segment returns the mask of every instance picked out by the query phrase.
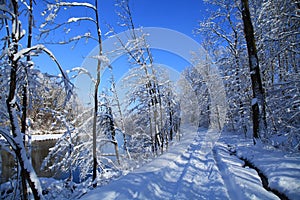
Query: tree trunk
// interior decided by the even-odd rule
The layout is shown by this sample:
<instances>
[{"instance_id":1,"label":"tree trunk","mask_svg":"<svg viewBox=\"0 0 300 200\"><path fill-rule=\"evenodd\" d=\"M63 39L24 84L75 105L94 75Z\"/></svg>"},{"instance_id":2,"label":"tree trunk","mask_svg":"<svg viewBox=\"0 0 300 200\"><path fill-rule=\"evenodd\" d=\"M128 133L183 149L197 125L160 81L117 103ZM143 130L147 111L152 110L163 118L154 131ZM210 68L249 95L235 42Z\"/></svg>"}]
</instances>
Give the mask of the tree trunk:
<instances>
[{"instance_id":1,"label":"tree trunk","mask_svg":"<svg viewBox=\"0 0 300 200\"><path fill-rule=\"evenodd\" d=\"M107 107L108 111L108 115L110 116L109 121L109 127L111 134L112 138L112 142L114 145L116 157L118 163L120 166L119 152L118 147L118 143L115 136L116 136L116 130L115 128L113 116L111 107L109 106Z\"/></svg>"},{"instance_id":2,"label":"tree trunk","mask_svg":"<svg viewBox=\"0 0 300 200\"><path fill-rule=\"evenodd\" d=\"M11 40L13 44L9 58L10 63L11 67L10 71L10 75L9 92L6 101L7 108L11 127L12 137L14 141L14 146L12 146L18 161L18 163L21 169L22 187L22 191L23 199L28 199L27 188L26 181L28 184L32 191L33 195L35 199L40 199L42 195L41 192L42 190L39 181L36 176L36 174L27 156L23 138L18 120L16 108L16 103L17 81L17 73L19 66L19 61L14 58L14 56L18 51L19 42L20 38L20 32L21 26L18 18L19 14L19 8L18 1L11 1L14 15L12 15L12 29L11 35Z\"/></svg>"},{"instance_id":3,"label":"tree trunk","mask_svg":"<svg viewBox=\"0 0 300 200\"><path fill-rule=\"evenodd\" d=\"M100 61L98 61L97 72L97 78L94 91L94 108L93 125L93 162L93 175L92 177L93 187L95 187L97 186L97 182L95 181L97 176L97 153L96 148L97 130L97 125L98 107L98 90L100 82L100 65L101 65Z\"/></svg>"},{"instance_id":4,"label":"tree trunk","mask_svg":"<svg viewBox=\"0 0 300 200\"><path fill-rule=\"evenodd\" d=\"M96 149L97 129L97 125L96 127L98 112L98 89L100 84L101 78L101 61L99 57L97 65L97 75L94 92L94 106L93 133L93 170L92 181L93 187L96 187L97 185L96 179L97 175L97 154ZM102 37L98 12L98 0L95 0L95 4L96 10L95 9L96 25L98 38L99 54L97 55L102 56L103 52L102 51Z\"/></svg>"},{"instance_id":5,"label":"tree trunk","mask_svg":"<svg viewBox=\"0 0 300 200\"><path fill-rule=\"evenodd\" d=\"M125 135L126 131L125 128L124 119L121 108L120 102L116 88L115 82L112 70L113 70L112 66L110 65L109 67L111 71L112 86L112 90L115 97L115 100L117 104L117 108L118 110L119 116L121 123L121 129L123 136L123 142L124 142L123 146L124 150L126 153L128 158L131 159L131 157L127 147L127 143L126 134Z\"/></svg>"},{"instance_id":6,"label":"tree trunk","mask_svg":"<svg viewBox=\"0 0 300 200\"><path fill-rule=\"evenodd\" d=\"M155 133L153 137L152 119L150 114L151 112L151 106L149 103L148 105L149 121L150 136L151 138L151 147L153 155L157 154L156 153L155 144Z\"/></svg>"},{"instance_id":7,"label":"tree trunk","mask_svg":"<svg viewBox=\"0 0 300 200\"><path fill-rule=\"evenodd\" d=\"M33 194L35 200L38 200L42 198L42 194L41 192L42 190L39 182L37 178L37 176L32 167L32 165L28 166L27 165L32 162L26 157L28 156L23 157L21 156L25 154L21 152L24 152L25 150L25 146L20 146L22 147L17 147L17 149L15 151L18 161L21 167L21 177L23 181L22 182L23 191L24 199L28 199L27 189L27 185L24 189L23 182L24 182L26 186L26 179ZM36 177L36 180L32 179L32 177Z\"/></svg>"},{"instance_id":8,"label":"tree trunk","mask_svg":"<svg viewBox=\"0 0 300 200\"><path fill-rule=\"evenodd\" d=\"M18 138L22 138L21 131L18 122L16 112L15 95L17 86L16 77L16 73L18 66L18 61L13 60L13 56L11 59L11 70L10 79L9 92L8 97L6 101L8 111L13 137L16 141L15 148L13 149L16 155L19 164L21 168L22 186L23 198L28 199L26 180L29 185L31 189L35 199L40 199L42 194L38 191L41 191L40 185L38 179L34 180L32 178L33 176L36 177L36 175L32 167L31 163L27 157L27 155L23 140L20 140ZM15 50L17 50L17 43L15 46ZM19 143L18 141L23 141Z\"/></svg>"},{"instance_id":9,"label":"tree trunk","mask_svg":"<svg viewBox=\"0 0 300 200\"><path fill-rule=\"evenodd\" d=\"M262 84L261 76L260 72L259 63L254 35L254 31L251 19L248 0L241 0L242 4L242 18L244 25L244 32L247 45L247 49L248 53L249 63L251 78L253 95L252 104L252 111L253 129L253 133L254 143L256 143L255 140L261 137L262 134L266 131L266 127L265 112L265 107L264 92Z\"/></svg>"}]
</instances>

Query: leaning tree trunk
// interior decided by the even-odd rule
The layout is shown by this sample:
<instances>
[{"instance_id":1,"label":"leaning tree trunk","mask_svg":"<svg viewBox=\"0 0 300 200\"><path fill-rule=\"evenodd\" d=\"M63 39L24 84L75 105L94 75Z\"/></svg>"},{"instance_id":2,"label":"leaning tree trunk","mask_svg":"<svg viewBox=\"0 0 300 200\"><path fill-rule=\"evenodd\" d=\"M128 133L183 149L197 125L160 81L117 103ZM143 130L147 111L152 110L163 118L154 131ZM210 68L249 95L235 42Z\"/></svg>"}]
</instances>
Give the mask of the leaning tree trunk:
<instances>
[{"instance_id":1,"label":"leaning tree trunk","mask_svg":"<svg viewBox=\"0 0 300 200\"><path fill-rule=\"evenodd\" d=\"M21 168L21 173L24 199L27 199L27 193L26 180L29 185L30 189L31 189L35 199L41 199L41 187L36 175L35 171L34 171L30 161L28 159L20 128L18 122L16 107L15 97L17 86L17 75L18 61L14 60L12 55L11 62L11 71L10 76L9 93L6 102L10 121L12 134L15 141L13 147L15 153L19 164ZM17 43L14 48L17 52ZM24 187L23 182L25 185Z\"/></svg>"},{"instance_id":2,"label":"leaning tree trunk","mask_svg":"<svg viewBox=\"0 0 300 200\"><path fill-rule=\"evenodd\" d=\"M22 194L24 199L28 199L27 188L26 181L33 193L34 199L41 199L42 195L40 183L38 179L30 161L28 158L21 131L18 119L17 112L16 96L17 90L17 72L19 68L19 60L14 57L18 52L19 43L21 38L21 25L19 21L19 6L18 1L13 0L15 1L11 1L11 5L13 10L13 15L11 15L11 20L12 24L11 28L11 35L7 29L8 36L11 40L11 47L9 56L10 68L10 79L8 95L6 101L7 109L9 117L11 127L12 137L12 142L11 146L16 156L19 165L21 169L22 187Z\"/></svg>"},{"instance_id":3,"label":"leaning tree trunk","mask_svg":"<svg viewBox=\"0 0 300 200\"><path fill-rule=\"evenodd\" d=\"M253 133L254 143L256 143L255 140L261 137L262 134L266 131L265 108L264 92L260 72L259 63L256 46L254 35L254 30L251 19L248 0L241 0L242 4L242 18L244 25L244 32L247 45L247 49L248 53L249 63L251 78L253 95L252 104L252 111L253 129Z\"/></svg>"}]
</instances>

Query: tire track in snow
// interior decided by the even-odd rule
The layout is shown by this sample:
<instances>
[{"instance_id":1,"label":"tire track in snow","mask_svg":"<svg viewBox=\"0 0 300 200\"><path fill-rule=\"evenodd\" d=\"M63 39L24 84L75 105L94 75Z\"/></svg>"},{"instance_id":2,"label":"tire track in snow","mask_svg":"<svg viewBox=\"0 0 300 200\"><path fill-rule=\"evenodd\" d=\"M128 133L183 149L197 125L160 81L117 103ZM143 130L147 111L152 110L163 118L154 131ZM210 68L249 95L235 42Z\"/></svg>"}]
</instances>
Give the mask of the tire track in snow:
<instances>
[{"instance_id":1,"label":"tire track in snow","mask_svg":"<svg viewBox=\"0 0 300 200\"><path fill-rule=\"evenodd\" d=\"M216 147L214 147L213 151L212 149L214 159L217 164L219 171L221 172L222 178L226 186L227 191L229 195L230 199L245 199L245 195L242 194L240 190L236 190L236 184L232 178L230 176L231 174L227 166L226 165L219 157Z\"/></svg>"},{"instance_id":2,"label":"tire track in snow","mask_svg":"<svg viewBox=\"0 0 300 200\"><path fill-rule=\"evenodd\" d=\"M213 154L212 149L215 144L217 133L208 130L195 133L187 130L183 139L176 144L167 152L144 166L109 184L109 185L98 188L86 195L83 199L95 200L100 199L117 199L121 200L128 199L178 199L182 200L201 199L230 199L227 189Z\"/></svg>"},{"instance_id":3,"label":"tire track in snow","mask_svg":"<svg viewBox=\"0 0 300 200\"><path fill-rule=\"evenodd\" d=\"M224 185L222 178L213 158L212 152L207 149L203 150L204 143L208 141L204 138L207 137L208 131L204 133L202 131L195 136L193 143L189 145L188 149L181 155L186 161L183 169L175 189L176 193L174 193L173 199L230 199Z\"/></svg>"}]
</instances>

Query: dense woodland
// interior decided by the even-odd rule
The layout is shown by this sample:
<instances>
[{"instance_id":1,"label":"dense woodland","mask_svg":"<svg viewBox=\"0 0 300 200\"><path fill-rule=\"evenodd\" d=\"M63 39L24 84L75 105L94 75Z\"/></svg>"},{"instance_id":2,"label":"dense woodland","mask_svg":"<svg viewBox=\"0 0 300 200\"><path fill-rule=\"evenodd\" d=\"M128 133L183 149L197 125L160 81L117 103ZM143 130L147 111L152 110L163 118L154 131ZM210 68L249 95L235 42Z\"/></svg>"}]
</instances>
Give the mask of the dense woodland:
<instances>
[{"instance_id":1,"label":"dense woodland","mask_svg":"<svg viewBox=\"0 0 300 200\"><path fill-rule=\"evenodd\" d=\"M119 24L110 24L110 37L118 37L113 27L119 26L129 31L128 38L118 38L120 48L125 51L129 62L134 68L128 76L126 84L131 88L127 93L127 101L122 103L116 89L116 81L114 77L114 65L107 62L107 57L103 54L102 43L107 35L101 32L99 16L103 11L99 7L98 0L86 2L48 1L43 13L44 21L40 24L35 23L36 15L33 11L39 2L32 0L2 0L0 7L1 48L0 61L0 95L1 107L0 114L1 152L6 151L15 157L16 172L11 181L16 194L23 199L29 199L29 190L35 200L43 197L43 189L30 161L31 135L37 133L41 134L62 133L62 136L51 150L42 167L46 169L68 172L70 176L65 183L72 183L72 172L80 170L80 182L87 182L86 187L95 187L101 182L114 176L119 176L122 170L131 170L142 163L164 153L171 145L172 140L180 140L180 128L182 124L181 109L189 103L184 101L189 93L195 94L198 102L191 102L199 109L190 111L191 120L200 127L213 128L222 131L237 132L243 137L252 137L255 144L269 144L288 151L300 151L300 51L300 2L296 0L277 1L237 0L205 0L211 7L205 21L195 22L195 35L202 38L201 44L211 58L203 62L195 53L193 65L189 66L181 73L181 94L176 90L173 82L165 79L165 72L154 66L154 59L151 52L151 47L147 43L147 34L143 32L135 25L129 0L116 0L116 14L119 18ZM81 74L89 74L83 67L66 71L47 46L50 42L54 42L58 45L66 45L80 40L87 40L99 46L96 70L94 77L93 108L84 107L76 95L74 88L74 78ZM212 66L220 70L226 93L228 110L224 124L220 124L218 109L212 109L209 82L215 80L207 73ZM65 30L83 21L91 24L92 30L83 30L71 38L63 37L63 41L53 41L46 42L49 35L58 30ZM41 54L48 55L56 65L61 74L48 74L37 69L34 62ZM85 7L90 15L56 21L56 16L61 16L66 8L74 13L80 7ZM99 88L101 81L101 72L103 67L108 67L111 72L109 88ZM102 149L109 144L114 151L106 152ZM117 137L122 138L122 145L118 145ZM199 113L193 117L194 112Z\"/></svg>"}]
</instances>

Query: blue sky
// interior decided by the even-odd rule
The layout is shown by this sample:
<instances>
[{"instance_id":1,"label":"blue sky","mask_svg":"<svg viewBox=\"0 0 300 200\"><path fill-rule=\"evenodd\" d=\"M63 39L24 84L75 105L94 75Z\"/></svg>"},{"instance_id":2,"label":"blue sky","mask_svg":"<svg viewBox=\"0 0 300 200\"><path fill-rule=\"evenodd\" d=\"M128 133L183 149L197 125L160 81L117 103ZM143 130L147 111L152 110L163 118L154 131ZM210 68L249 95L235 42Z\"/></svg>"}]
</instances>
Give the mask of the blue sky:
<instances>
[{"instance_id":1,"label":"blue sky","mask_svg":"<svg viewBox=\"0 0 300 200\"><path fill-rule=\"evenodd\" d=\"M138 25L143 26L157 26L176 30L185 34L192 36L192 31L197 25L197 21L199 21L202 17L204 6L201 0L155 0L152 1L148 0L140 0L138 1L134 1L132 6L134 15L134 19Z\"/></svg>"},{"instance_id":2,"label":"blue sky","mask_svg":"<svg viewBox=\"0 0 300 200\"><path fill-rule=\"evenodd\" d=\"M207 7L201 0L144 0L131 0L130 3L134 23L136 27L155 27L171 29L183 34L199 43L200 39L199 36L195 36L193 32L199 21L204 19ZM95 41L89 40L88 42L81 40L74 47L74 43L67 45L55 45L45 44L54 54L65 70L82 66L89 54L97 45ZM107 23L115 29L119 33L126 30L118 25L119 19L116 14L115 0L99 0L101 28L103 35L108 32ZM70 38L84 33L90 31L96 30L91 23L87 23L81 22L80 24L76 23L68 27L71 31L67 34L61 29L50 34L45 38L43 38L38 42L52 42ZM177 70L179 72L191 64L186 60L169 52L155 49L153 53L155 63L164 65ZM65 21L72 17L82 17L93 16L89 9L75 7L77 8L69 8L61 10L55 22L60 23ZM42 55L35 61L38 68L52 74L60 73L54 63L46 55ZM116 80L120 79L129 69L128 63L124 56L114 63L114 71ZM35 16L40 15L45 5L39 2L35 10ZM81 86L86 91L93 89L85 89L93 84L81 80L80 83L86 82L87 86ZM36 16L37 25L43 21L44 17ZM102 80L102 85L105 85L108 76L104 76ZM188 54L189 49L185 44L181 44ZM104 35L103 40L107 40ZM178 41L174 40L174 44ZM78 0L77 2L82 2Z\"/></svg>"},{"instance_id":3,"label":"blue sky","mask_svg":"<svg viewBox=\"0 0 300 200\"><path fill-rule=\"evenodd\" d=\"M188 35L197 41L201 40L197 36L193 35L193 31L197 26L197 22L202 19L205 13L204 11L206 8L201 0L180 0L175 1L169 0L131 0L131 6L134 22L137 27L160 27L172 29ZM80 66L84 59L88 54L97 44L93 41L86 42L84 41L79 41L73 49L74 43L69 45L46 45L55 55L64 68L67 69ZM99 0L100 8L101 29L104 34L108 31L106 24L107 23L114 27L119 32L124 31L124 29L118 27L117 23L119 20L115 12L116 9L114 5L116 1L110 0ZM93 30L92 24L80 23L70 27L71 31L68 35L58 31L50 35L45 39L51 42ZM75 9L62 10L57 18L59 23L71 17L87 16L91 13L86 9L73 8ZM47 59L45 55L36 63L42 69L51 72L58 72L52 64L50 59ZM41 9L44 5L39 2L35 11L36 16L40 14ZM40 23L43 18L39 17L35 19ZM155 57L159 60L159 55ZM39 41L44 43L44 40Z\"/></svg>"}]
</instances>

